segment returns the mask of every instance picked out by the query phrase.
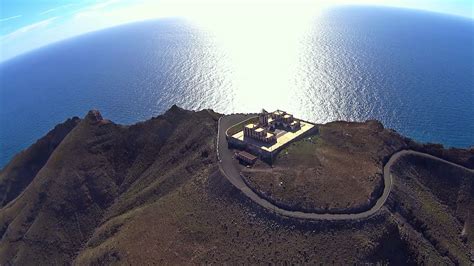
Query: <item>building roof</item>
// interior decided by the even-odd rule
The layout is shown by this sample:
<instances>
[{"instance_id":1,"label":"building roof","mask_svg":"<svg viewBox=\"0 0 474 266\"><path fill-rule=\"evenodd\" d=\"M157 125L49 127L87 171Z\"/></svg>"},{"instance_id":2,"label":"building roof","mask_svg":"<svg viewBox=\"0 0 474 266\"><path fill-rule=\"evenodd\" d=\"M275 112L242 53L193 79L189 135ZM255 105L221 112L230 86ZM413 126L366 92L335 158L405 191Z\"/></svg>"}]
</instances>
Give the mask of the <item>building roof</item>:
<instances>
[{"instance_id":1,"label":"building roof","mask_svg":"<svg viewBox=\"0 0 474 266\"><path fill-rule=\"evenodd\" d=\"M256 125L252 123L245 125L246 129L247 128L253 129Z\"/></svg>"},{"instance_id":2,"label":"building roof","mask_svg":"<svg viewBox=\"0 0 474 266\"><path fill-rule=\"evenodd\" d=\"M285 113L282 111L278 110L273 112L275 113L274 114L278 115L282 115Z\"/></svg>"},{"instance_id":3,"label":"building roof","mask_svg":"<svg viewBox=\"0 0 474 266\"><path fill-rule=\"evenodd\" d=\"M257 157L245 151L240 151L239 153L238 151L238 156L243 157L251 161L253 161L257 159Z\"/></svg>"},{"instance_id":4,"label":"building roof","mask_svg":"<svg viewBox=\"0 0 474 266\"><path fill-rule=\"evenodd\" d=\"M285 113L284 118L288 118L293 117L289 114L286 114Z\"/></svg>"},{"instance_id":5,"label":"building roof","mask_svg":"<svg viewBox=\"0 0 474 266\"><path fill-rule=\"evenodd\" d=\"M256 132L260 132L264 131L264 129L260 127L261 128L258 128L254 131Z\"/></svg>"}]
</instances>

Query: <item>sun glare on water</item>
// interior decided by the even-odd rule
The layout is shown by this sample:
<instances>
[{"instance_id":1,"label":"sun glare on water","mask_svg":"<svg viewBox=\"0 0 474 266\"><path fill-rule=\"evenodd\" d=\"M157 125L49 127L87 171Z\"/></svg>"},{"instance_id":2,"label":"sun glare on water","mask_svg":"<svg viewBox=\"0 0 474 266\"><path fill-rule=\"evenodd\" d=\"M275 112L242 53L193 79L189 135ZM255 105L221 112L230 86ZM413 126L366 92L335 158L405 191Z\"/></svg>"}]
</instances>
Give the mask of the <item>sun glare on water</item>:
<instances>
[{"instance_id":1,"label":"sun glare on water","mask_svg":"<svg viewBox=\"0 0 474 266\"><path fill-rule=\"evenodd\" d=\"M295 82L305 49L304 39L312 28L312 21L325 6L303 1L286 1L274 2L262 1L256 2L227 2L221 5L214 3L195 5L189 4L181 5L180 13L205 33L207 40L212 47L212 53L219 54L216 62L220 77L229 82L229 88L225 89L226 93L230 93L233 107L225 111L257 111L263 107L270 109L287 108L295 96ZM225 88L212 88L219 91Z\"/></svg>"},{"instance_id":2,"label":"sun glare on water","mask_svg":"<svg viewBox=\"0 0 474 266\"><path fill-rule=\"evenodd\" d=\"M338 84L334 81L340 73L333 71L334 65L328 65L333 55L324 51L325 30L320 27L320 23L326 10L342 3L342 1L314 1L298 0L294 1L284 0L276 1L260 0L252 1L242 0L212 1L168 0L158 2L155 6L145 5L129 11L130 16L139 13L143 16L179 17L189 22L199 35L194 40L201 46L193 51L188 64L185 68L197 74L187 79L192 89L184 92L189 98L177 103L187 108L196 109L211 108L222 113L245 112L256 112L263 108L271 110L280 108L306 119L321 122L349 118L344 112L348 108L334 108L339 104L344 104L340 90L327 84ZM314 117L314 112L320 115ZM157 106L162 104L160 99Z\"/></svg>"}]
</instances>

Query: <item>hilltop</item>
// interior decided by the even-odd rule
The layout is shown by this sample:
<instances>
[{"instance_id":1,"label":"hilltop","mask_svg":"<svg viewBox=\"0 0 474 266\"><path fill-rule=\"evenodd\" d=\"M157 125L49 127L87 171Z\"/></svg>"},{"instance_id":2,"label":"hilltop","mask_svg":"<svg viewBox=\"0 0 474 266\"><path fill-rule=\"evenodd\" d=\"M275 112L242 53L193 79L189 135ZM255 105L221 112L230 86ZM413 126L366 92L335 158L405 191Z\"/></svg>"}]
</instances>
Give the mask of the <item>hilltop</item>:
<instances>
[{"instance_id":1,"label":"hilltop","mask_svg":"<svg viewBox=\"0 0 474 266\"><path fill-rule=\"evenodd\" d=\"M370 120L362 123L338 121L316 126L318 131L292 143L276 155L274 161L271 165L260 161L253 167L239 167L246 184L261 196L278 206L287 210L300 211L313 213L352 214L360 213L371 209L382 195L387 178L383 176L384 166L393 155L402 150L416 150L436 154L447 159L456 161L461 164L472 167L472 157L469 161L469 153L454 149L446 150L436 145L420 145L390 129L385 129L379 121ZM446 154L440 155L440 151Z\"/></svg>"},{"instance_id":2,"label":"hilltop","mask_svg":"<svg viewBox=\"0 0 474 266\"><path fill-rule=\"evenodd\" d=\"M72 118L57 126L43 138L13 158L0 172L0 264L104 264L108 263L135 264L167 263L172 264L237 263L249 264L271 262L348 264L366 262L389 262L395 264L445 264L469 264L473 247L474 175L467 170L428 158L417 156L402 156L393 166L394 185L388 200L382 209L368 218L346 221L306 221L279 216L255 204L228 181L219 170L216 151L218 120L222 115L210 110L190 111L174 106L162 115L133 125L119 125L103 118L98 111L91 111L83 118ZM433 155L468 168L474 168L474 149L445 149L440 145L422 145L382 127L378 122L369 121L364 123L335 122L320 126L331 145L348 145L361 150L360 141L372 146L373 142L361 139L366 133L384 134L383 141L376 144L379 157L369 159L378 167L384 164L391 154L400 149L410 149ZM353 130L364 127L364 134L347 138L338 134L342 129ZM370 157L360 157L364 163Z\"/></svg>"},{"instance_id":3,"label":"hilltop","mask_svg":"<svg viewBox=\"0 0 474 266\"><path fill-rule=\"evenodd\" d=\"M391 154L408 147L403 137L389 130L385 130L378 121L368 121L364 123L349 123L340 121L318 126L318 132L293 143L279 153L272 167L262 163L252 168L243 170L248 183L271 201L278 205L288 209L320 213L355 213L368 210L381 195L384 188L383 171L383 166L388 160Z\"/></svg>"}]
</instances>

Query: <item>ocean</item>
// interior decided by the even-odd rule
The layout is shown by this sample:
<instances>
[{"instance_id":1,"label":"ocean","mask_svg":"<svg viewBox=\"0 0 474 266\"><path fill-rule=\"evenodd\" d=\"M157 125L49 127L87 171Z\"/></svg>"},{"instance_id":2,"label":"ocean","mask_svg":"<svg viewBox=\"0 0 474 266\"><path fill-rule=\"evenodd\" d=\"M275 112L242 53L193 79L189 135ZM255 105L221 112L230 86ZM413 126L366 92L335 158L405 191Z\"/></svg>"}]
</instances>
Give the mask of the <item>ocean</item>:
<instances>
[{"instance_id":1,"label":"ocean","mask_svg":"<svg viewBox=\"0 0 474 266\"><path fill-rule=\"evenodd\" d=\"M468 147L474 145L474 20L440 14L402 9L373 7L341 7L328 10L309 19L296 19L286 18L262 22L257 18L227 23L195 23L191 20L174 18L151 20L119 26L87 34L47 46L0 64L0 167L5 165L15 154L29 146L59 123L74 115L82 117L91 109L99 109L104 117L121 124L132 124L161 114L174 104L184 108L196 110L210 108L222 113L256 112L263 108L270 110L278 108L292 113L297 117L320 123L338 120L363 121L370 119L379 119L384 125L418 141L440 143L450 147Z\"/></svg>"}]
</instances>

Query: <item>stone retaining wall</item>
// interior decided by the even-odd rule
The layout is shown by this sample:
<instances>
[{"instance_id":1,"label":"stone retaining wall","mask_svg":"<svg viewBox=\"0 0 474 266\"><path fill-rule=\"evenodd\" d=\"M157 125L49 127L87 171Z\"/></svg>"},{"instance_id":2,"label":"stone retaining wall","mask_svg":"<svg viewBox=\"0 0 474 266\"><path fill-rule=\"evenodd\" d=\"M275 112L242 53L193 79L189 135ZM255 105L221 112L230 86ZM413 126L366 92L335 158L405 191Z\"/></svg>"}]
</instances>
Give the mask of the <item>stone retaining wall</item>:
<instances>
[{"instance_id":1,"label":"stone retaining wall","mask_svg":"<svg viewBox=\"0 0 474 266\"><path fill-rule=\"evenodd\" d=\"M226 130L226 138L229 148L233 148L247 151L259 157L263 161L268 162L266 163L272 164L274 159L280 151L286 147L293 142L301 139L310 135L316 134L318 130L316 125L311 129L282 146L278 149L272 152L265 151L253 145L249 145L249 144L243 141L233 138L232 135L238 132L232 132L232 129L235 129L236 126L242 125L258 117L252 117L235 125Z\"/></svg>"},{"instance_id":2,"label":"stone retaining wall","mask_svg":"<svg viewBox=\"0 0 474 266\"><path fill-rule=\"evenodd\" d=\"M366 202L357 206L349 208L333 208L329 209L319 208L308 208L301 206L297 204L293 204L279 200L275 198L271 195L264 191L255 188L254 184L251 182L247 176L241 173L240 175L245 184L255 193L269 202L276 206L285 210L292 211L299 211L308 213L329 214L355 214L363 212L368 210L372 208L375 204L377 200L383 193L384 185L383 178L380 178L380 181L375 188L372 194L370 199Z\"/></svg>"}]
</instances>

